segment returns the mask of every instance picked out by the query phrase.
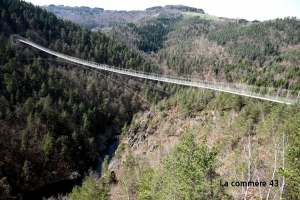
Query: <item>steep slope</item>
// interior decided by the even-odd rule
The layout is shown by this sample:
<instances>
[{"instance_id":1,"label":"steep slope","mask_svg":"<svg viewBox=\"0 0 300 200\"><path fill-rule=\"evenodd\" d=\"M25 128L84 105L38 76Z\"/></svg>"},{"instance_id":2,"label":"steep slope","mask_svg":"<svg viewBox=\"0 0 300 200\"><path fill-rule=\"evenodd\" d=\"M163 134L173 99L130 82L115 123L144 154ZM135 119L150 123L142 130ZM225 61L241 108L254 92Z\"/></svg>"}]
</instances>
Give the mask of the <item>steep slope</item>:
<instances>
[{"instance_id":1,"label":"steep slope","mask_svg":"<svg viewBox=\"0 0 300 200\"><path fill-rule=\"evenodd\" d=\"M159 15L149 19L143 19L134 25L130 24L105 32L110 36L142 51L155 63L166 73L196 77L201 79L241 83L269 87L279 87L299 90L299 38L300 23L298 19L292 18L279 19L262 22L232 21L234 20L217 21L207 20L198 16L190 17L181 14L177 15L169 12L162 12ZM155 40L151 37L152 33L156 34Z\"/></svg>"},{"instance_id":2,"label":"steep slope","mask_svg":"<svg viewBox=\"0 0 300 200\"><path fill-rule=\"evenodd\" d=\"M108 140L118 133L125 122L129 121L135 111L148 105L138 97L139 91L143 91L144 85L137 80L131 80L106 73L98 73L86 68L79 67L59 60L28 46L18 43L12 39L11 34L19 34L31 40L54 50L82 58L117 66L149 71L156 70L155 66L146 61L136 52L131 50L124 45L110 39L100 32L92 32L68 21L60 20L53 14L25 2L17 0L0 0L0 7L1 18L0 23L0 136L0 177L0 199L21 198L22 194L39 188L46 184L66 179L75 178L97 161L99 154L106 146Z\"/></svg>"},{"instance_id":3,"label":"steep slope","mask_svg":"<svg viewBox=\"0 0 300 200\"><path fill-rule=\"evenodd\" d=\"M49 55L15 42L10 35L19 34L42 45L63 53L102 63L152 72L157 71L184 76L192 76L210 80L225 80L231 82L247 82L249 75L256 77L251 84L292 88L298 88L299 70L299 20L292 18L264 22L257 24L242 21L238 23L230 21L211 21L196 17L185 16L178 9L164 10L154 17L106 31L110 38L99 31L92 32L68 21L59 20L52 14L26 3L15 0L1 0L0 43L0 114L1 126L0 176L1 198L13 198L52 182L64 179L85 169L93 162L112 136L120 133L120 128L127 122L122 131L122 141L114 159L107 170L108 160L103 164L102 178L97 181L87 177L83 187L74 189L71 198L112 199L121 198L132 199L177 198L194 199L231 197L238 198L299 198L299 127L299 105L287 106L208 91L165 84L161 85L146 81L141 84L137 80L106 73L99 74L89 69L82 69L55 59ZM268 187L220 187L220 180L226 182L267 181ZM133 114L149 106L139 96L146 98L152 105L150 112ZM151 85L162 89L161 93L152 91ZM192 189L194 185L198 188L195 194ZM262 81L264 76L271 79ZM256 30L265 33L260 35ZM130 48L121 43L129 44ZM272 80L271 73L275 75Z\"/></svg>"},{"instance_id":4,"label":"steep slope","mask_svg":"<svg viewBox=\"0 0 300 200\"><path fill-rule=\"evenodd\" d=\"M298 199L300 190L294 185L300 181L291 177L288 173L291 169L293 176L299 174L299 162L293 159L299 151L298 142L293 141L299 136L299 106L290 106L238 97L234 95L220 94L204 90L178 90L175 97L160 102L149 111L137 113L131 124L123 128L122 141L109 167L116 175L119 184L111 186L112 199L153 199L157 198L166 199L179 199L183 198L198 199L208 198L217 199L247 199L256 198L263 199L270 198L279 199L280 197L288 199ZM241 182L266 182L266 186L248 186ZM198 192L194 193L197 187ZM205 188L203 192L201 188Z\"/></svg>"},{"instance_id":5,"label":"steep slope","mask_svg":"<svg viewBox=\"0 0 300 200\"><path fill-rule=\"evenodd\" d=\"M212 198L221 199L220 194L237 199L248 199L255 198L262 199L283 197L287 199L299 199L299 178L299 162L297 157L299 152L299 105L289 106L259 101L235 96L173 86L165 90L176 92L172 97L166 98L153 106L151 110L135 115L131 124L123 128L122 141L109 167L116 175L117 183L111 186L111 199L195 199ZM132 47L157 64L164 73L197 77L202 79L244 83L261 86L299 89L299 20L295 18L278 19L264 22L230 21L211 21L195 17L187 17L177 13L168 11L151 18L106 31L107 35ZM186 194L184 189L191 192L190 185L197 186L201 195L201 187L210 188L212 193L194 197L192 192ZM214 170L209 173L194 168L194 159L201 166L205 166L205 161L209 162ZM181 135L191 134L196 138L180 142ZM201 150L212 156L201 161ZM266 186L252 187L253 182L266 182ZM209 145L209 150L205 149L202 145ZM182 163L191 162L190 166ZM192 150L188 148L188 144L192 146ZM207 184L209 179L212 184ZM220 183L225 185L220 188Z\"/></svg>"},{"instance_id":6,"label":"steep slope","mask_svg":"<svg viewBox=\"0 0 300 200\"><path fill-rule=\"evenodd\" d=\"M111 29L105 29L105 33L114 39L132 47L147 57L154 63L159 66L161 71L165 73L190 76L208 80L224 81L231 82L240 82L252 85L271 87L279 87L299 90L299 38L300 23L298 19L289 17L262 22L256 21L250 22L244 19L239 20L219 18L215 19L203 16L203 10L184 6L175 6L172 5L163 7L158 6L139 12L145 14L145 17L139 18L140 14L131 14L136 17L134 21L128 21L124 22L123 26L115 26ZM111 19L119 19L118 11L110 11ZM94 12L85 8L85 17ZM54 9L66 9L63 7L52 7ZM130 12L124 12L124 15L131 15ZM146 14L149 12L156 12L153 14Z\"/></svg>"}]
</instances>

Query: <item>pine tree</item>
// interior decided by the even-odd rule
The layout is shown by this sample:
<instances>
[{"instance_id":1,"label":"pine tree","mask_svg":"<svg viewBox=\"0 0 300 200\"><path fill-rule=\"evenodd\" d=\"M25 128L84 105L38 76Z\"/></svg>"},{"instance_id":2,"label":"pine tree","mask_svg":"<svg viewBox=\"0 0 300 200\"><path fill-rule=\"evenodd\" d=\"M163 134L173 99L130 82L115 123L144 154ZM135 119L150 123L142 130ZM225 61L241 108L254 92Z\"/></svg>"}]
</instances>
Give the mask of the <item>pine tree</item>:
<instances>
[{"instance_id":1,"label":"pine tree","mask_svg":"<svg viewBox=\"0 0 300 200\"><path fill-rule=\"evenodd\" d=\"M144 188L139 195L139 199L145 198L146 199L217 199L221 199L226 196L229 200L230 198L219 184L219 176L216 170L218 166L217 155L218 151L214 148L210 150L206 145L205 140L200 144L195 144L195 136L189 132L183 136L183 139L179 145L174 148L174 152L166 157L158 169L156 169L153 175L151 171L145 174L153 181L147 185L142 181L142 185L139 186Z\"/></svg>"},{"instance_id":2,"label":"pine tree","mask_svg":"<svg viewBox=\"0 0 300 200\"><path fill-rule=\"evenodd\" d=\"M27 150L28 142L28 133L25 131L23 131L22 134L21 149L20 148L21 152L25 152Z\"/></svg>"},{"instance_id":3,"label":"pine tree","mask_svg":"<svg viewBox=\"0 0 300 200\"><path fill-rule=\"evenodd\" d=\"M30 175L31 167L32 169L31 162L27 160L25 160L23 168L23 172L25 176L26 176Z\"/></svg>"},{"instance_id":4,"label":"pine tree","mask_svg":"<svg viewBox=\"0 0 300 200\"><path fill-rule=\"evenodd\" d=\"M45 161L46 163L50 161L50 158L53 152L54 148L54 139L52 135L48 132L45 136L44 134L43 143L43 152L45 156Z\"/></svg>"},{"instance_id":5,"label":"pine tree","mask_svg":"<svg viewBox=\"0 0 300 200\"><path fill-rule=\"evenodd\" d=\"M40 96L43 97L47 96L48 93L46 84L43 82L39 93Z\"/></svg>"}]
</instances>

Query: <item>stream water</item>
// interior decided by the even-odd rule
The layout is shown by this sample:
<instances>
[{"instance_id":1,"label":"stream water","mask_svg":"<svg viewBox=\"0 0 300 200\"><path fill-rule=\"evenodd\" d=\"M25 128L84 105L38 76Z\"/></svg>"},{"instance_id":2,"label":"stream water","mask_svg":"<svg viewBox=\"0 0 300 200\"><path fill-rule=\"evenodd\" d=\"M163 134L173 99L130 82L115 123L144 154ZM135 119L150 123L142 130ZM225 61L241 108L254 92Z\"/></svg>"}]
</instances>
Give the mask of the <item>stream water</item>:
<instances>
[{"instance_id":1,"label":"stream water","mask_svg":"<svg viewBox=\"0 0 300 200\"><path fill-rule=\"evenodd\" d=\"M48 198L52 196L57 197L61 194L66 195L64 194L70 193L75 185L81 185L82 183L82 177L76 180L64 180L48 184L37 190L30 192L24 194L23 197L24 200L40 200L44 198L42 197ZM102 165L104 158L108 155L109 155L111 159L117 148L119 143L119 139L114 139L110 140L107 147L104 151L100 153L100 157L98 159L98 164L93 168L95 175L96 173L98 177L100 177Z\"/></svg>"},{"instance_id":2,"label":"stream water","mask_svg":"<svg viewBox=\"0 0 300 200\"><path fill-rule=\"evenodd\" d=\"M101 174L102 163L103 163L105 157L108 155L109 155L111 159L113 155L117 149L117 148L119 144L119 140L118 139L115 139L111 140L108 146L105 151L101 152L100 157L99 156L97 167L95 168L95 172L98 172L96 173Z\"/></svg>"}]
</instances>

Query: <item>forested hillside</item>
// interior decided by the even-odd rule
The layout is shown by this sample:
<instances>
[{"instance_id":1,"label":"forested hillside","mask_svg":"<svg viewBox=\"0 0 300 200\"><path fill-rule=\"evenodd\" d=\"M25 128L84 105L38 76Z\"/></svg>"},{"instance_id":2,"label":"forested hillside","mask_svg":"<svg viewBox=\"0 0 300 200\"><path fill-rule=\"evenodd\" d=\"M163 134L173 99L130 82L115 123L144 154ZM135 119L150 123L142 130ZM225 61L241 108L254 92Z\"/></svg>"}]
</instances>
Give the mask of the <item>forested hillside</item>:
<instances>
[{"instance_id":1,"label":"forested hillside","mask_svg":"<svg viewBox=\"0 0 300 200\"><path fill-rule=\"evenodd\" d=\"M295 90L299 90L299 57L300 23L298 19L294 18L288 18L256 23L252 22L230 21L211 21L198 17L187 17L183 15L175 15L169 12L163 12L154 18L139 21L136 25L128 24L118 29L114 29L107 33L108 35L147 53L148 57L152 59L165 73L195 77L202 79L222 81L269 87L280 87ZM156 36L154 41L152 34ZM156 46L153 46L153 41Z\"/></svg>"},{"instance_id":2,"label":"forested hillside","mask_svg":"<svg viewBox=\"0 0 300 200\"><path fill-rule=\"evenodd\" d=\"M131 193L120 193L131 198L144 199L166 198L177 199L183 198L192 199L231 199L256 198L260 199L285 197L287 199L298 199L300 190L294 185L298 183L297 177L299 172L299 163L296 159L300 148L295 146L298 142L299 122L299 106L287 106L236 97L232 95L222 95L214 96L213 92L203 91L197 91L190 89L186 91L178 91L176 99L171 98L158 104L158 110L151 110L150 117L142 113L138 115L128 129L124 129L124 143L123 157L114 160L112 169L119 172L120 182L126 181L126 177L134 169L139 172L133 179L129 179L127 185L121 183L120 192L127 188ZM267 187L235 187L229 184L243 181L250 181L267 182ZM123 158L132 163L131 170L125 166L119 169L118 164ZM278 180L278 186L274 187L269 186L272 180ZM224 186L225 180L229 183L228 187ZM139 180L138 184L133 184L134 180ZM156 163L159 157L161 162Z\"/></svg>"},{"instance_id":3,"label":"forested hillside","mask_svg":"<svg viewBox=\"0 0 300 200\"><path fill-rule=\"evenodd\" d=\"M172 74L190 76L210 80L245 83L251 85L270 87L280 87L295 90L299 90L299 49L300 35L299 20L293 17L287 17L283 19L277 19L261 22L254 20L252 23L245 19L227 19L223 18L218 20L205 16L190 15L190 13L204 13L202 9L193 8L185 6L170 5L163 7L153 7L132 16L136 16L135 20L125 22L134 22L121 26L116 26L111 29L106 29L104 32L110 37L117 41L121 41L125 44L143 53L153 62L160 67L161 71ZM113 15L112 19L118 19L118 14ZM145 18L138 18L142 13L144 12ZM129 15L129 12L124 12L124 15ZM149 14L150 10L155 13ZM87 12L83 15L88 16ZM85 22L78 22L81 24Z\"/></svg>"},{"instance_id":4,"label":"forested hillside","mask_svg":"<svg viewBox=\"0 0 300 200\"><path fill-rule=\"evenodd\" d=\"M268 199L299 199L299 179L299 162L297 158L299 151L298 143L299 127L299 107L259 101L232 95L226 95L208 91L166 86L166 91L175 94L159 102L148 112L141 112L134 116L131 124L124 127L122 141L109 168L117 174L118 185L111 186L111 198L130 199L241 199L245 198ZM290 17L262 22L242 20L208 20L197 16L193 17L177 12L162 10L157 16L140 20L136 23L129 23L125 26L104 31L107 35L132 47L157 64L162 72L181 76L188 76L208 80L222 81L260 86L299 90L299 36L300 24L299 19ZM268 182L267 186L255 188L246 186L232 187L232 185L219 187L226 182L238 184L251 181ZM90 193L83 189L78 195ZM153 10L160 10L158 6Z\"/></svg>"},{"instance_id":5,"label":"forested hillside","mask_svg":"<svg viewBox=\"0 0 300 200\"><path fill-rule=\"evenodd\" d=\"M99 180L94 180L88 177L82 188L77 187L71 194L72 199L86 197L93 198L100 194L111 194L106 199L225 199L249 199L253 198L262 199L298 199L300 194L298 177L300 172L298 157L299 157L299 131L300 125L299 116L300 112L299 105L286 105L251 99L229 94L220 94L206 90L179 88L173 87L176 91L174 97L164 99L154 106L149 111L136 113L133 118L131 123L123 127L121 141L113 159L108 166L115 175L111 177L106 174ZM262 186L247 185L256 182ZM104 191L110 187L110 193ZM88 188L99 188L92 190Z\"/></svg>"},{"instance_id":6,"label":"forested hillside","mask_svg":"<svg viewBox=\"0 0 300 200\"><path fill-rule=\"evenodd\" d=\"M1 146L0 155L0 199L20 198L23 193L37 189L46 184L69 178L71 174L82 173L98 160L99 152L105 149L108 140L118 133L123 124L131 119L132 114L148 104L138 98L137 92L144 89L143 84L138 81L111 75L106 73L99 73L57 60L53 57L15 41L11 34L18 34L40 44L60 52L85 59L117 66L143 70L150 72L157 69L137 53L119 42L113 41L102 33L81 28L73 23L59 19L53 14L25 2L17 0L0 0L0 57L0 142ZM158 96L147 88L149 96Z\"/></svg>"},{"instance_id":7,"label":"forested hillside","mask_svg":"<svg viewBox=\"0 0 300 200\"><path fill-rule=\"evenodd\" d=\"M186 6L178 5L168 5L163 7L159 6L148 8L144 11L140 10L125 11L123 10L119 11L113 10L105 10L102 8L91 8L83 6L79 7L72 7L61 5L57 6L52 4L48 6L43 6L41 7L53 13L57 16L71 21L76 23L84 27L95 29L101 29L122 26L128 23L132 22L134 23L141 19L150 18L148 17L153 17L161 12L166 10L176 12L178 13L183 12L193 12L198 13L205 14L203 10L199 8L190 7Z\"/></svg>"},{"instance_id":8,"label":"forested hillside","mask_svg":"<svg viewBox=\"0 0 300 200\"><path fill-rule=\"evenodd\" d=\"M292 90L300 90L300 20L295 18L276 19L264 22L218 18L209 18L202 9L183 6L152 7L144 11L108 11L98 8L79 7L75 8L51 5L47 9L58 9L65 12L80 25L57 18L53 13L19 0L0 0L0 192L0 199L22 199L23 195L50 183L83 176L83 186L76 186L66 198L75 199L278 199L300 199L300 167L299 161L300 151L300 114L299 105L285 105L207 90L137 79L78 66L61 60L14 40L13 34L19 35L41 45L62 53L95 62L143 71L203 79L213 81L222 81L260 86L288 88ZM121 134L119 144L113 159L104 159L100 179L86 173L96 162L113 137ZM242 182L266 182L266 186L249 187ZM95 22L89 21L99 15L103 16L103 21ZM102 30L90 30L90 28L100 27L113 27Z\"/></svg>"},{"instance_id":9,"label":"forested hillside","mask_svg":"<svg viewBox=\"0 0 300 200\"><path fill-rule=\"evenodd\" d=\"M142 18L152 16L159 12L155 10L148 10L147 12L143 11L125 11L105 10L102 8L92 8L81 6L83 7L73 7L58 5L60 6L50 5L41 7L53 13L57 16L71 21L76 23L84 27L94 29L115 27L120 25L124 25L129 22L133 22L138 20Z\"/></svg>"}]
</instances>

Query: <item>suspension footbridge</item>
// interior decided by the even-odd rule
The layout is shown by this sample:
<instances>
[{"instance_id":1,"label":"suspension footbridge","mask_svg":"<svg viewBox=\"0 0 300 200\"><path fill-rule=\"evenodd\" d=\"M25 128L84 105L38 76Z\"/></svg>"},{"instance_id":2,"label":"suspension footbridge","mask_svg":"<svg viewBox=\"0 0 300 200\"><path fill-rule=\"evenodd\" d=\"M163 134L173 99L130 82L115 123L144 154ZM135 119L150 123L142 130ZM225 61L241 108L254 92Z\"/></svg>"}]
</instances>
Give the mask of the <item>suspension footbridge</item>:
<instances>
[{"instance_id":1,"label":"suspension footbridge","mask_svg":"<svg viewBox=\"0 0 300 200\"><path fill-rule=\"evenodd\" d=\"M45 52L58 57L72 62L93 68L130 76L153 80L170 83L188 86L203 88L223 92L244 96L259 99L286 104L290 104L299 103L300 97L300 91L289 90L281 88L262 87L246 85L242 84L235 84L223 82L215 82L190 78L179 77L145 72L111 66L105 64L101 64L66 55L49 49L44 47L24 38L19 36L15 36L15 39L20 42L31 46Z\"/></svg>"}]
</instances>

